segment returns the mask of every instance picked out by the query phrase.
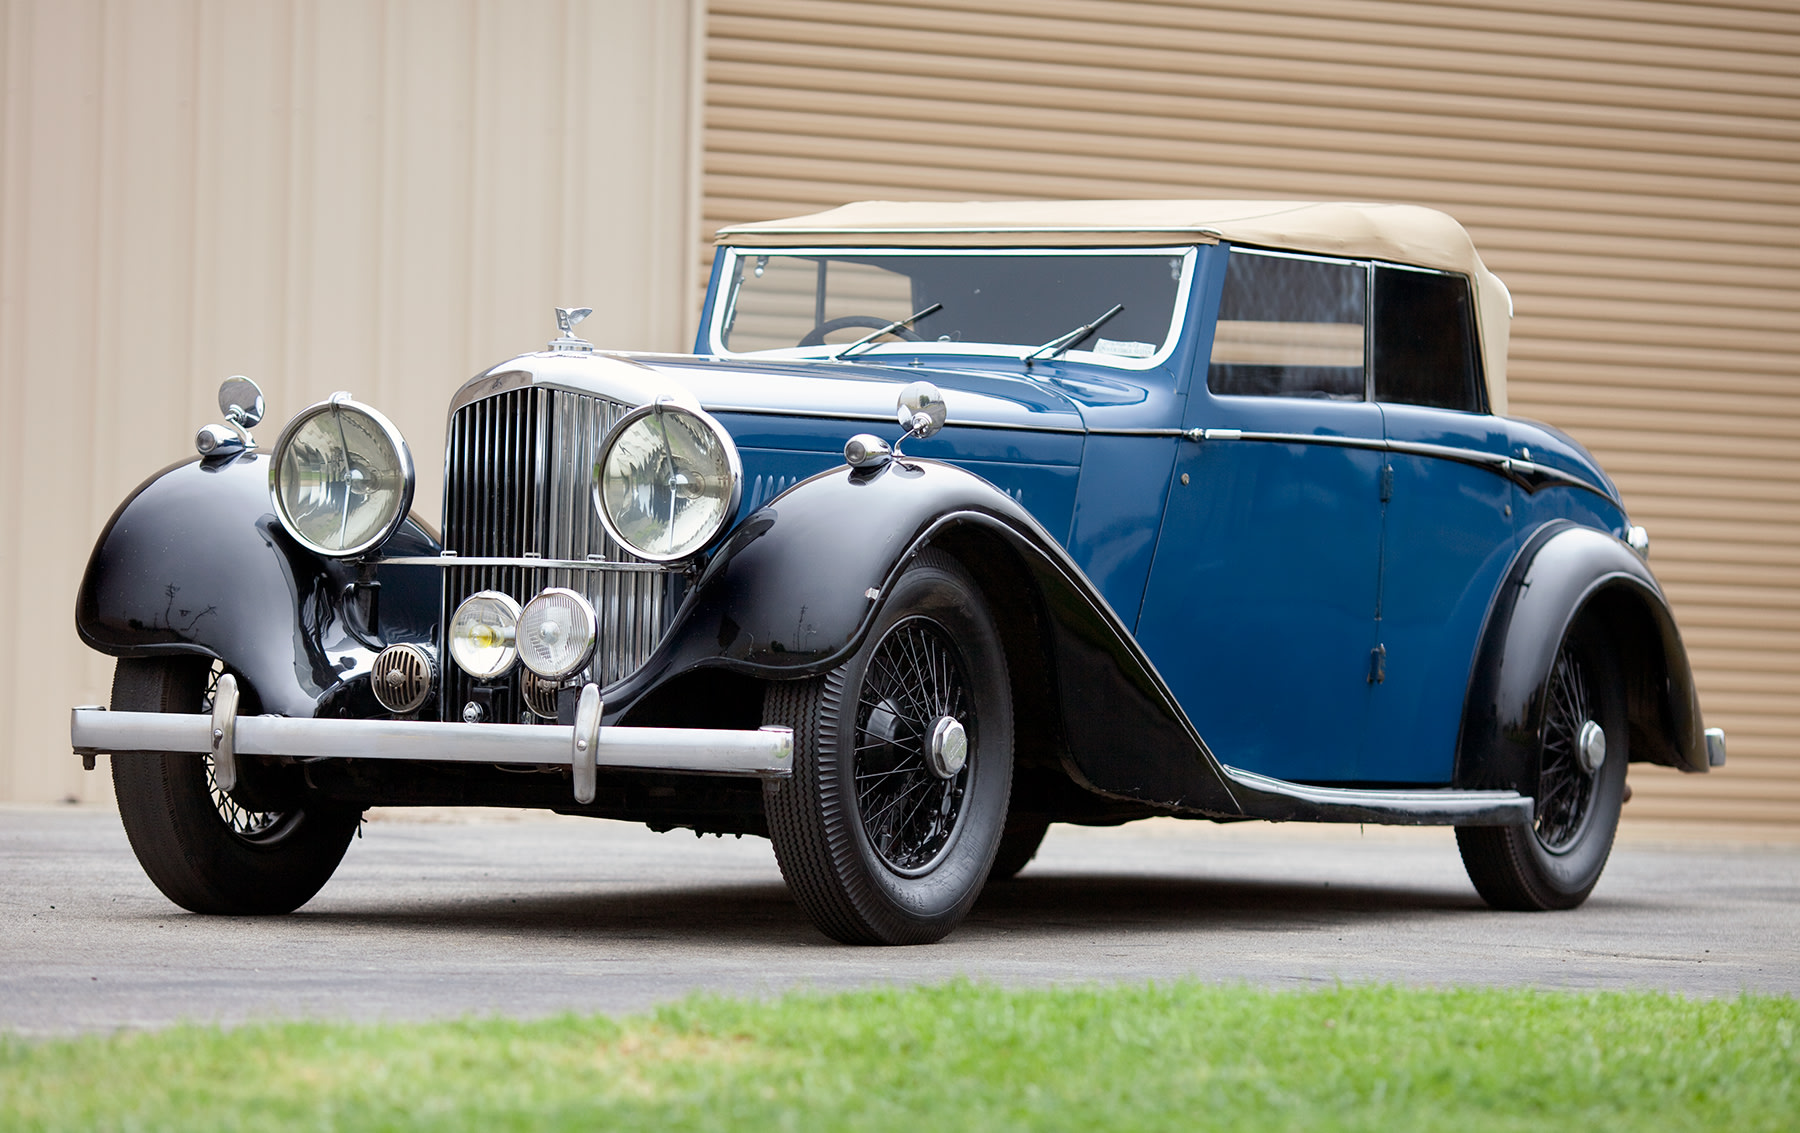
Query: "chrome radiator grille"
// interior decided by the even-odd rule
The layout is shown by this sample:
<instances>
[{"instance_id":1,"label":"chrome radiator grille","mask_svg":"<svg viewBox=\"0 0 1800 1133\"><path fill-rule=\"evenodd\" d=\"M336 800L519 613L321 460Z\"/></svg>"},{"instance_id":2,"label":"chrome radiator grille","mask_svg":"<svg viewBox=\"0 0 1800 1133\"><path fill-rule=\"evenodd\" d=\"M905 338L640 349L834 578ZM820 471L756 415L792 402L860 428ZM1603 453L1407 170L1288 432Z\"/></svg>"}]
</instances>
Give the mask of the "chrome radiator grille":
<instances>
[{"instance_id":1,"label":"chrome radiator grille","mask_svg":"<svg viewBox=\"0 0 1800 1133\"><path fill-rule=\"evenodd\" d=\"M639 668L663 634L671 575L631 556L606 534L594 511L590 483L601 439L631 407L603 399L554 389L524 388L477 401L455 412L446 447L444 547L462 557L535 557L617 564L609 570L511 566L452 566L445 571L444 628L463 599L481 590L502 590L523 604L546 587L564 586L586 595L599 617L600 637L590 679L605 687ZM451 661L444 666L443 719L459 719L474 682ZM491 720L509 723L529 718L515 673L493 703Z\"/></svg>"}]
</instances>

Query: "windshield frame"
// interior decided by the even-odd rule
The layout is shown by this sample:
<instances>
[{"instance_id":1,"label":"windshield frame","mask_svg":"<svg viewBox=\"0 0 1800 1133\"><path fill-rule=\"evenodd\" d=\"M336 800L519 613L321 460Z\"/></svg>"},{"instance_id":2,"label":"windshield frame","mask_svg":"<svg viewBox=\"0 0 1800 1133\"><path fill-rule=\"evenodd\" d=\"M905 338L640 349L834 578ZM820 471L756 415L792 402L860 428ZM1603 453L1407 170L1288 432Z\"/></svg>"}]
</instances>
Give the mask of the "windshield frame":
<instances>
[{"instance_id":1,"label":"windshield frame","mask_svg":"<svg viewBox=\"0 0 1800 1133\"><path fill-rule=\"evenodd\" d=\"M1197 245L1008 248L902 247L857 244L784 247L720 246L716 295L706 321L707 348L715 357L758 360L832 360L844 343L735 352L724 347L724 329L735 307L740 279L738 261L760 257L856 256L929 257L970 256L989 258L1000 256L1137 256L1180 257L1182 261L1168 332L1154 354L1140 358L1073 348L1057 356L1055 363L1078 362L1129 371L1153 370L1165 364L1179 345L1185 327L1200 250ZM866 345L845 363L895 356L1005 358L1022 363L1025 356L1041 348L1041 344L911 341L890 341Z\"/></svg>"}]
</instances>

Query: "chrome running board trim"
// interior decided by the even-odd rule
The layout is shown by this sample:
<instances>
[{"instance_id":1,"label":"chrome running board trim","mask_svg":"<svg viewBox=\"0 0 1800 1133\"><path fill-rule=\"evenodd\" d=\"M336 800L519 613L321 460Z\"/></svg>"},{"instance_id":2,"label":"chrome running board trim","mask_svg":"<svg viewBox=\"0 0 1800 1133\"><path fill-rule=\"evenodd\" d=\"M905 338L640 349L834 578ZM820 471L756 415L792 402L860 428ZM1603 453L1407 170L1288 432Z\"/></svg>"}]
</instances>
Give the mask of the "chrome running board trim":
<instances>
[{"instance_id":1,"label":"chrome running board trim","mask_svg":"<svg viewBox=\"0 0 1800 1133\"><path fill-rule=\"evenodd\" d=\"M1534 817L1534 800L1511 790L1401 789L1373 789L1322 787L1284 781L1225 765L1221 766L1246 817L1268 820L1413 825L1530 826Z\"/></svg>"}]
</instances>

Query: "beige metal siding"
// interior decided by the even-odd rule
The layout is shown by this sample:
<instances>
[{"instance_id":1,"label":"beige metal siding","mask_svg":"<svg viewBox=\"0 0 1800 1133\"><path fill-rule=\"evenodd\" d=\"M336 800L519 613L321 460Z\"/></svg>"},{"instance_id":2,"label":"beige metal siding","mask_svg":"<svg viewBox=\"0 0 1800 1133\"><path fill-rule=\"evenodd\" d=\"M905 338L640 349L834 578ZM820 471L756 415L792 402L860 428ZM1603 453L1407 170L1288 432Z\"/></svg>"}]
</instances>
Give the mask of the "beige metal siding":
<instances>
[{"instance_id":1,"label":"beige metal siding","mask_svg":"<svg viewBox=\"0 0 1800 1133\"><path fill-rule=\"evenodd\" d=\"M705 230L868 198L1268 197L1407 201L1445 209L1463 221L1516 300L1510 367L1512 412L1553 422L1594 448L1653 537L1653 562L1677 609L1710 722L1731 734L1731 767L1705 778L1634 768L1630 819L1718 820L1800 832L1800 254L1800 4L1729 7L1609 0L1512 0L1500 5L1295 0L1209 5L1055 0L916 0L907 4L819 0L713 0L708 9Z\"/></svg>"},{"instance_id":2,"label":"beige metal siding","mask_svg":"<svg viewBox=\"0 0 1800 1133\"><path fill-rule=\"evenodd\" d=\"M695 156L700 5L649 0L442 0L229 0L0 0L0 506L0 601L8 626L0 656L0 799L110 798L110 786L68 756L67 707L106 699L112 663L80 646L71 628L75 586L97 531L128 490L160 466L190 455L194 429L217 416L213 392L226 374L249 373L266 389L271 417L257 432L266 446L292 411L342 388L391 415L409 439L422 474L417 508L436 522L447 394L479 368L554 338L553 304L596 307L581 331L604 346L675 349L689 341L698 180Z\"/></svg>"}]
</instances>

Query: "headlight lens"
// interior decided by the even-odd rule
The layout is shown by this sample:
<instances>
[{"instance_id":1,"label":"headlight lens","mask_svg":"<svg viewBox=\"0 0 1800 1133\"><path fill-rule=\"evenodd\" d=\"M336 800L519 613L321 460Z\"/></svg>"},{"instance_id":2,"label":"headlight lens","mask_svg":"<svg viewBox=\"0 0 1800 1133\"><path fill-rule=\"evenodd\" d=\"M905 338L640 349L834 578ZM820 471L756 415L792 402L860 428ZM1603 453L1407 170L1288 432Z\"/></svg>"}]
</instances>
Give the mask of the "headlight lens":
<instances>
[{"instance_id":1,"label":"headlight lens","mask_svg":"<svg viewBox=\"0 0 1800 1133\"><path fill-rule=\"evenodd\" d=\"M453 615L449 631L449 647L452 657L465 672L480 680L489 680L505 674L512 668L518 656L515 645L520 606L509 595L496 591L481 591L465 600Z\"/></svg>"},{"instance_id":2,"label":"headlight lens","mask_svg":"<svg viewBox=\"0 0 1800 1133\"><path fill-rule=\"evenodd\" d=\"M685 558L705 548L720 533L736 511L741 481L739 456L725 429L707 414L660 403L638 409L621 420L607 439L596 471L595 504L607 532L633 553L650 561L667 562Z\"/></svg>"},{"instance_id":3,"label":"headlight lens","mask_svg":"<svg viewBox=\"0 0 1800 1133\"><path fill-rule=\"evenodd\" d=\"M288 532L312 551L333 556L354 556L386 541L407 513L415 486L410 452L396 428L379 413L340 394L300 412L288 425L277 442L271 463L271 492L278 517Z\"/></svg>"},{"instance_id":4,"label":"headlight lens","mask_svg":"<svg viewBox=\"0 0 1800 1133\"><path fill-rule=\"evenodd\" d=\"M516 643L522 664L538 676L560 680L582 668L592 656L597 635L597 617L592 607L582 595L570 589L551 587L532 599L519 616Z\"/></svg>"}]
</instances>

